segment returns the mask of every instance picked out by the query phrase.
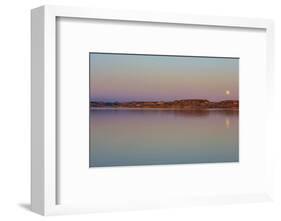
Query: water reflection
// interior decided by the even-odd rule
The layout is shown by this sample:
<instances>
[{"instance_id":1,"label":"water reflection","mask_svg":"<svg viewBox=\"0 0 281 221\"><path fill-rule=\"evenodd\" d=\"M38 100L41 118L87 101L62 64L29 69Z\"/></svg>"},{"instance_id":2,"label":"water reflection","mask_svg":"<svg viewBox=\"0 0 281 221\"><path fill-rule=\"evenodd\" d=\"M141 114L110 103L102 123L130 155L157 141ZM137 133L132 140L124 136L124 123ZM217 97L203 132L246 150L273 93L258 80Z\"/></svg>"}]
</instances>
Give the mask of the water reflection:
<instances>
[{"instance_id":1,"label":"water reflection","mask_svg":"<svg viewBox=\"0 0 281 221\"><path fill-rule=\"evenodd\" d=\"M226 162L236 162L239 160L238 135L238 124L239 112L234 110L203 110L197 111L193 110L137 109L133 110L129 109L96 109L91 111L90 133L90 166L96 167L105 166L153 165L158 164L176 164L199 163Z\"/></svg>"},{"instance_id":2,"label":"water reflection","mask_svg":"<svg viewBox=\"0 0 281 221\"><path fill-rule=\"evenodd\" d=\"M230 122L229 118L225 118L225 125L227 129L230 128Z\"/></svg>"}]
</instances>

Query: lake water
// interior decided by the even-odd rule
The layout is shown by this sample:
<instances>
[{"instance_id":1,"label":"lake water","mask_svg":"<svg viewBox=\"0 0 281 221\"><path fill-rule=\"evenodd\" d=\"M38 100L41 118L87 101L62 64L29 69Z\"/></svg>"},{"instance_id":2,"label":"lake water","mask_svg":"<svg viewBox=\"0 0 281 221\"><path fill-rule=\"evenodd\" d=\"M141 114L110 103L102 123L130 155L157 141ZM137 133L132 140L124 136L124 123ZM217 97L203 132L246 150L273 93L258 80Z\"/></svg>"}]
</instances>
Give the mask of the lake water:
<instances>
[{"instance_id":1,"label":"lake water","mask_svg":"<svg viewBox=\"0 0 281 221\"><path fill-rule=\"evenodd\" d=\"M119 166L146 165L180 164L203 163L234 162L239 162L239 112L232 110L209 110L195 111L181 110L131 109L96 109L90 111L90 167Z\"/></svg>"}]
</instances>

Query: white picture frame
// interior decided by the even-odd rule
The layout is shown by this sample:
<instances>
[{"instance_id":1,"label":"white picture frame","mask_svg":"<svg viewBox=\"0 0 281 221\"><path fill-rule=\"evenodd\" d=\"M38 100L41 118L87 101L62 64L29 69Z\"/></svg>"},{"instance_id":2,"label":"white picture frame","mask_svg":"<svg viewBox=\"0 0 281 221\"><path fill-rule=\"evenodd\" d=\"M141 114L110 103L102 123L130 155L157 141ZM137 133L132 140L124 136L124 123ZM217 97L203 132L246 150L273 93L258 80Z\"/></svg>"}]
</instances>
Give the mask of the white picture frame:
<instances>
[{"instance_id":1,"label":"white picture frame","mask_svg":"<svg viewBox=\"0 0 281 221\"><path fill-rule=\"evenodd\" d=\"M31 79L32 121L31 158L32 162L31 167L31 207L34 212L44 215L91 212L98 211L95 207L88 206L84 206L83 203L77 203L82 206L57 205L57 180L60 175L57 171L57 136L56 132L57 122L57 117L56 113L58 100L56 99L58 86L56 80L56 52L57 48L56 41L56 20L58 17L69 18L81 18L107 20L129 21L134 22L158 23L181 24L196 25L205 27L240 28L260 29L265 30L266 34L266 95L269 105L272 105L273 98L273 21L265 19L235 18L231 17L200 16L178 14L158 14L143 12L121 11L101 10L85 8L56 6L43 6L32 10L31 15L31 58L32 62L31 67ZM239 194L226 197L217 197L201 196L200 198L188 199L187 204L191 203L198 204L237 202L247 202L268 200L272 198L272 164L271 147L267 144L266 149L267 153L266 162L267 189L262 193L258 194ZM271 122L269 109L265 117L268 124Z\"/></svg>"}]
</instances>

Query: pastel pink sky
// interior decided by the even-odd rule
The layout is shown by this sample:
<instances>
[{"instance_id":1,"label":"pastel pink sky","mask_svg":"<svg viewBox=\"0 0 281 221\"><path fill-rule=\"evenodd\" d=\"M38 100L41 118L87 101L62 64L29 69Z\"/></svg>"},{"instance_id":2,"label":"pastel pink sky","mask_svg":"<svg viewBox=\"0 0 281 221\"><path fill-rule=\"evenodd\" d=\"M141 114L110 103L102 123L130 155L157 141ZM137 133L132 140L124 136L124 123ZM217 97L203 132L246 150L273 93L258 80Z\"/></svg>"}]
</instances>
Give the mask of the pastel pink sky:
<instances>
[{"instance_id":1,"label":"pastel pink sky","mask_svg":"<svg viewBox=\"0 0 281 221\"><path fill-rule=\"evenodd\" d=\"M179 56L138 55L128 54L120 54L90 53L90 99L96 101L118 102L131 101L154 101L161 100L166 101L180 99L206 99L213 101L232 99L239 100L239 58L233 58L201 57Z\"/></svg>"}]
</instances>

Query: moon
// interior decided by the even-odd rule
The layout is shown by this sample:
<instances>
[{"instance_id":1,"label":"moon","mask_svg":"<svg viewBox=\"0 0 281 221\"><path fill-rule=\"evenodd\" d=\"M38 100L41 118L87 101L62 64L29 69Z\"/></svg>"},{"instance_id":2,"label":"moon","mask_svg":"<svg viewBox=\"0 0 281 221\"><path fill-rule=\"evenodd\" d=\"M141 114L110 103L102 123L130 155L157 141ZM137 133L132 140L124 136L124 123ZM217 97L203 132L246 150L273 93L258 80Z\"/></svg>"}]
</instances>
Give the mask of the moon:
<instances>
[{"instance_id":1,"label":"moon","mask_svg":"<svg viewBox=\"0 0 281 221\"><path fill-rule=\"evenodd\" d=\"M228 90L226 90L225 93L226 95L230 95L230 91Z\"/></svg>"}]
</instances>

